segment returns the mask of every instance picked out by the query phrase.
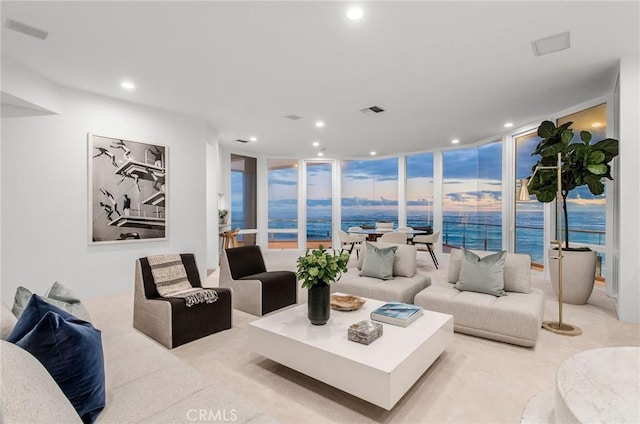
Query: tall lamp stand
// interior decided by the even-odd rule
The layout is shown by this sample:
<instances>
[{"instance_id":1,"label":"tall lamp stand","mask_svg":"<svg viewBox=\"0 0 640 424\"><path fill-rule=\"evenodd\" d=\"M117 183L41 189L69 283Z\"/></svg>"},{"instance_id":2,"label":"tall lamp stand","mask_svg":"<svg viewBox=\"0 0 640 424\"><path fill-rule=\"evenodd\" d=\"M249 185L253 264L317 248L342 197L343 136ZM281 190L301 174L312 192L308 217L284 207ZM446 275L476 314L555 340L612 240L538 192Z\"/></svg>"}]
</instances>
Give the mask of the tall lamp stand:
<instances>
[{"instance_id":1,"label":"tall lamp stand","mask_svg":"<svg viewBox=\"0 0 640 424\"><path fill-rule=\"evenodd\" d=\"M541 326L547 330L560 335L575 336L582 334L582 330L577 326L563 322L563 257L562 224L562 219L557 219L557 240L550 242L558 247L558 256L552 259L558 259L558 321L544 321ZM528 185L538 170L551 169L556 170L557 176L556 217L560 217L562 212L560 200L562 197L562 182L561 175L562 165L561 154L558 153L556 166L537 166L529 180L522 180L521 189L518 200L521 201L529 201Z\"/></svg>"}]
</instances>

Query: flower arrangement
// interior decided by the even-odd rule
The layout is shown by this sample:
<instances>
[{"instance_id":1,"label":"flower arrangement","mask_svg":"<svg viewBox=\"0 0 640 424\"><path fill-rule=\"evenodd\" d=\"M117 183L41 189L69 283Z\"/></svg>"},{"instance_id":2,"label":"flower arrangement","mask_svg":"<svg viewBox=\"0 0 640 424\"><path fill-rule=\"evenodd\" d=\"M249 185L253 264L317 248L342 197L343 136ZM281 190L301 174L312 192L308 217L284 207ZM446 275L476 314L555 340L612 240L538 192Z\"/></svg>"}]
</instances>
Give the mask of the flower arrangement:
<instances>
[{"instance_id":1,"label":"flower arrangement","mask_svg":"<svg viewBox=\"0 0 640 424\"><path fill-rule=\"evenodd\" d=\"M346 252L341 253L325 251L321 244L318 249L310 250L307 249L304 256L299 257L297 261L297 277L302 283L303 288L311 288L315 285L327 284L327 285L340 279L343 273L347 271L347 264L351 255Z\"/></svg>"}]
</instances>

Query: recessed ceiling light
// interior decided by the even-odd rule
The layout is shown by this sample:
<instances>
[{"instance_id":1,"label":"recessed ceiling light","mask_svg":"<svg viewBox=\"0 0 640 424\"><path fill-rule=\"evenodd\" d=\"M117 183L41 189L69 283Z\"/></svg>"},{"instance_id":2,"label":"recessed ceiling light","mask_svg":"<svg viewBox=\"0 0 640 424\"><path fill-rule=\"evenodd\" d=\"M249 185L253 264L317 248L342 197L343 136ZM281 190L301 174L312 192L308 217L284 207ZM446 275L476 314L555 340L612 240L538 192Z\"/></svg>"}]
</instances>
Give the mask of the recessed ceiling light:
<instances>
[{"instance_id":1,"label":"recessed ceiling light","mask_svg":"<svg viewBox=\"0 0 640 424\"><path fill-rule=\"evenodd\" d=\"M320 157L324 156L324 153L322 152L318 152L317 156L321 156Z\"/></svg>"},{"instance_id":2,"label":"recessed ceiling light","mask_svg":"<svg viewBox=\"0 0 640 424\"><path fill-rule=\"evenodd\" d=\"M321 144L317 141L315 141L311 144L315 147L317 147Z\"/></svg>"},{"instance_id":3,"label":"recessed ceiling light","mask_svg":"<svg viewBox=\"0 0 640 424\"><path fill-rule=\"evenodd\" d=\"M348 10L346 14L347 18L351 20L358 20L362 18L364 13L363 9L362 9L358 7L353 7L349 9Z\"/></svg>"},{"instance_id":4,"label":"recessed ceiling light","mask_svg":"<svg viewBox=\"0 0 640 424\"><path fill-rule=\"evenodd\" d=\"M257 137L253 136L251 136L250 139L251 142L255 142L257 141Z\"/></svg>"},{"instance_id":5,"label":"recessed ceiling light","mask_svg":"<svg viewBox=\"0 0 640 424\"><path fill-rule=\"evenodd\" d=\"M135 85L133 82L129 81L124 81L121 83L121 87L128 90L132 90L135 89Z\"/></svg>"},{"instance_id":6,"label":"recessed ceiling light","mask_svg":"<svg viewBox=\"0 0 640 424\"><path fill-rule=\"evenodd\" d=\"M458 139L454 139L450 141L452 142L450 143L455 144L459 144L460 140Z\"/></svg>"},{"instance_id":7,"label":"recessed ceiling light","mask_svg":"<svg viewBox=\"0 0 640 424\"><path fill-rule=\"evenodd\" d=\"M375 156L377 154L376 151L371 151L370 154L371 156Z\"/></svg>"},{"instance_id":8,"label":"recessed ceiling light","mask_svg":"<svg viewBox=\"0 0 640 424\"><path fill-rule=\"evenodd\" d=\"M513 127L514 124L510 122L508 122L504 124L505 129L506 128L510 128Z\"/></svg>"},{"instance_id":9,"label":"recessed ceiling light","mask_svg":"<svg viewBox=\"0 0 640 424\"><path fill-rule=\"evenodd\" d=\"M603 124L599 122L594 122L593 124L592 122L592 127L595 128L599 128L603 126Z\"/></svg>"},{"instance_id":10,"label":"recessed ceiling light","mask_svg":"<svg viewBox=\"0 0 640 424\"><path fill-rule=\"evenodd\" d=\"M315 126L319 128L324 127L324 125L325 125L323 121L316 121Z\"/></svg>"}]
</instances>

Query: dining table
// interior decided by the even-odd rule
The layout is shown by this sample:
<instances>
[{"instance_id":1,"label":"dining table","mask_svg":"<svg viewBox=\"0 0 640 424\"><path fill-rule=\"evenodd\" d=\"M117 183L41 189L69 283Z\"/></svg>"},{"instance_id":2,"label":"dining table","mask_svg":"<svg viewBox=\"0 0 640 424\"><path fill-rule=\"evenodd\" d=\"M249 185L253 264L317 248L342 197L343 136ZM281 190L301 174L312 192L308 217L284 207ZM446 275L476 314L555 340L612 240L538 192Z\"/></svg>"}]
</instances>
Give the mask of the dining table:
<instances>
[{"instance_id":1,"label":"dining table","mask_svg":"<svg viewBox=\"0 0 640 424\"><path fill-rule=\"evenodd\" d=\"M349 234L358 235L358 234L363 235L361 234L367 235L367 241L375 241L379 237L386 233L393 232L399 232L398 230L390 229L377 229L363 229L359 231L350 231ZM428 232L424 230L420 230L412 229L413 230L400 231L412 236L422 234L428 234Z\"/></svg>"}]
</instances>

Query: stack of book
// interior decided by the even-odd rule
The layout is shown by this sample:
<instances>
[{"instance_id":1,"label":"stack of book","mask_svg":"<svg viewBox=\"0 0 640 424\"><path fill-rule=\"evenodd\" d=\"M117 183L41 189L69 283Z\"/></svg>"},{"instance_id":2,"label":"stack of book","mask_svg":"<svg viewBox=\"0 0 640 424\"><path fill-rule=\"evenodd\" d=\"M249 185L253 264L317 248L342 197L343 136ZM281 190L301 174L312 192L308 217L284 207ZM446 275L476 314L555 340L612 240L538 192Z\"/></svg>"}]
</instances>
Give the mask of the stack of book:
<instances>
[{"instance_id":1,"label":"stack of book","mask_svg":"<svg viewBox=\"0 0 640 424\"><path fill-rule=\"evenodd\" d=\"M406 327L422 315L424 310L420 307L415 305L397 302L389 302L382 306L371 312L370 317L373 320L391 324L399 326Z\"/></svg>"}]
</instances>

